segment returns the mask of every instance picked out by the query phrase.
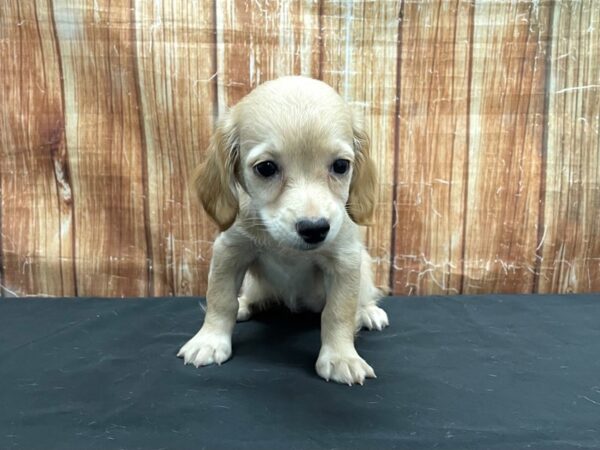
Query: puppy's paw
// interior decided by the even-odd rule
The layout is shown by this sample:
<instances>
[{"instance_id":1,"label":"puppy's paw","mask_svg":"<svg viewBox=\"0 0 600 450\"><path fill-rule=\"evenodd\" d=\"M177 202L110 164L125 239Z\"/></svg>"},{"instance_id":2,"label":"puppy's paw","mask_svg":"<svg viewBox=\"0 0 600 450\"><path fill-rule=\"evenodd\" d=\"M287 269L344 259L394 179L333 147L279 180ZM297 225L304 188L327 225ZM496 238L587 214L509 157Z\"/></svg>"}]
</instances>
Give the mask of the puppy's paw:
<instances>
[{"instance_id":1,"label":"puppy's paw","mask_svg":"<svg viewBox=\"0 0 600 450\"><path fill-rule=\"evenodd\" d=\"M238 310L236 321L241 322L246 321L250 319L252 315L250 308L244 305L240 305L240 306Z\"/></svg>"},{"instance_id":2,"label":"puppy's paw","mask_svg":"<svg viewBox=\"0 0 600 450\"><path fill-rule=\"evenodd\" d=\"M231 344L231 337L224 333L218 333L202 329L180 349L177 356L184 359L184 364L192 364L197 367L209 365L215 363L219 365L229 359L232 353Z\"/></svg>"},{"instance_id":3,"label":"puppy's paw","mask_svg":"<svg viewBox=\"0 0 600 450\"><path fill-rule=\"evenodd\" d=\"M383 309L375 305L368 305L370 306L360 307L358 314L358 319L360 328L366 328L370 330L381 330L389 325L389 322L387 314Z\"/></svg>"},{"instance_id":4,"label":"puppy's paw","mask_svg":"<svg viewBox=\"0 0 600 450\"><path fill-rule=\"evenodd\" d=\"M250 303L245 296L241 296L237 298L239 304L236 321L240 322L249 320L252 315L252 311L251 308Z\"/></svg>"},{"instance_id":5,"label":"puppy's paw","mask_svg":"<svg viewBox=\"0 0 600 450\"><path fill-rule=\"evenodd\" d=\"M363 385L365 378L376 378L374 370L358 354L355 349L341 353L326 348L322 348L316 364L316 370L319 375L327 381L331 380L336 382L350 385L355 384Z\"/></svg>"}]
</instances>

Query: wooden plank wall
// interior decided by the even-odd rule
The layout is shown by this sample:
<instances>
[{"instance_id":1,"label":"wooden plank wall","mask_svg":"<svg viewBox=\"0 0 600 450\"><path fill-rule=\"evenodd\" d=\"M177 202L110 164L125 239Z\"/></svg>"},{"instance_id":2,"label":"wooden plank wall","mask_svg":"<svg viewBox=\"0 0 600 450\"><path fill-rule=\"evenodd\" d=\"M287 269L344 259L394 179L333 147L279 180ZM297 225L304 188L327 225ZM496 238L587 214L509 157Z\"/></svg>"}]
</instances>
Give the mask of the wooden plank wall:
<instances>
[{"instance_id":1,"label":"wooden plank wall","mask_svg":"<svg viewBox=\"0 0 600 450\"><path fill-rule=\"evenodd\" d=\"M187 192L188 172L202 159L216 116L260 83L286 74L300 74L328 81L366 120L380 177L376 225L364 232L375 263L377 282L398 294L600 292L600 8L595 0L499 0L307 1L294 2L169 0L1 0L0 13L0 295L117 296L203 295L215 229Z\"/></svg>"}]
</instances>

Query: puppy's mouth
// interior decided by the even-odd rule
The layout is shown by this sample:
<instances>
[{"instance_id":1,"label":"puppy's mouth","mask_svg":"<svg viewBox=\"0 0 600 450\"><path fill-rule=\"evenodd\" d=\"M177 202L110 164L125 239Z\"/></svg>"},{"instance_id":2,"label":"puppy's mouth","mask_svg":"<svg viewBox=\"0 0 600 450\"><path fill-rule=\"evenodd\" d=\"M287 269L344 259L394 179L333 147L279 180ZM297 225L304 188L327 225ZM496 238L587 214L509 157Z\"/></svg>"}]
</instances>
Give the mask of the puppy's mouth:
<instances>
[{"instance_id":1,"label":"puppy's mouth","mask_svg":"<svg viewBox=\"0 0 600 450\"><path fill-rule=\"evenodd\" d=\"M309 243L302 241L300 241L298 247L296 247L300 250L305 251L310 251L315 250L321 247L325 242L326 241L323 241L315 243Z\"/></svg>"},{"instance_id":2,"label":"puppy's mouth","mask_svg":"<svg viewBox=\"0 0 600 450\"><path fill-rule=\"evenodd\" d=\"M324 240L317 242L307 242L298 236L296 235L289 235L284 239L279 239L279 242L284 246L296 251L305 252L310 252L318 250L326 244L329 240Z\"/></svg>"}]
</instances>

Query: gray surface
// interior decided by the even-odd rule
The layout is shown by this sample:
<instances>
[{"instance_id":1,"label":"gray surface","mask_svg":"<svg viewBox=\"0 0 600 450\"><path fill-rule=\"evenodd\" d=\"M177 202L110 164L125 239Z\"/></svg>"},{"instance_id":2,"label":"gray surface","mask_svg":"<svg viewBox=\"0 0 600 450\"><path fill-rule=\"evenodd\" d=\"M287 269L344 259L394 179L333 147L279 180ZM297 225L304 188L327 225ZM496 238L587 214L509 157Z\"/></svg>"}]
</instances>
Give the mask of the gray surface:
<instances>
[{"instance_id":1,"label":"gray surface","mask_svg":"<svg viewBox=\"0 0 600 450\"><path fill-rule=\"evenodd\" d=\"M324 382L312 370L319 350L318 316L293 316L281 311L235 327L233 359L220 367L194 369L175 357L176 350L200 327L202 311L198 299L108 300L91 299L69 300L0 300L0 448L46 449L187 448L439 448L556 449L600 447L600 300L599 296L490 296L476 297L387 298L383 305L393 324L385 332L362 332L356 343L360 353L375 369L379 378L353 388Z\"/></svg>"}]
</instances>

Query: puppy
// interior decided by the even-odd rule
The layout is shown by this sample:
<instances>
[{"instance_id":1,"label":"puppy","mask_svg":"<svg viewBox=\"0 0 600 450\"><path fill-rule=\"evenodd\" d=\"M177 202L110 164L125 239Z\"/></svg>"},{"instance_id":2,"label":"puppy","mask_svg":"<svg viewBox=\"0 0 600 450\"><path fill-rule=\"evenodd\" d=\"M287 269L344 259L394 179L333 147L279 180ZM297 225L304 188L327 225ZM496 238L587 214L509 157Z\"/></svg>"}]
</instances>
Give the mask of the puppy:
<instances>
[{"instance_id":1,"label":"puppy","mask_svg":"<svg viewBox=\"0 0 600 450\"><path fill-rule=\"evenodd\" d=\"M210 144L206 161L196 170L193 179L194 187L207 213L219 225L221 232L215 241L209 273L206 317L201 330L180 349L178 356L197 367L226 361L232 354L231 339L236 320L247 320L253 312L271 302L281 302L294 311L304 309L321 313L321 347L315 369L322 378L351 385L376 376L375 372L358 354L354 345L355 332L362 327L379 330L388 325L387 314L376 304L382 293L373 285L371 260L361 239L358 226L370 222L375 204L376 182L375 166L369 156L369 139L341 97L324 82L302 77L283 77L257 87L219 120Z\"/></svg>"}]
</instances>

